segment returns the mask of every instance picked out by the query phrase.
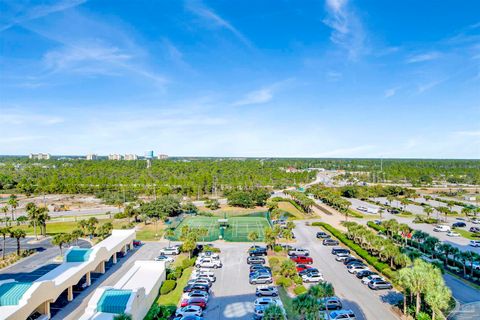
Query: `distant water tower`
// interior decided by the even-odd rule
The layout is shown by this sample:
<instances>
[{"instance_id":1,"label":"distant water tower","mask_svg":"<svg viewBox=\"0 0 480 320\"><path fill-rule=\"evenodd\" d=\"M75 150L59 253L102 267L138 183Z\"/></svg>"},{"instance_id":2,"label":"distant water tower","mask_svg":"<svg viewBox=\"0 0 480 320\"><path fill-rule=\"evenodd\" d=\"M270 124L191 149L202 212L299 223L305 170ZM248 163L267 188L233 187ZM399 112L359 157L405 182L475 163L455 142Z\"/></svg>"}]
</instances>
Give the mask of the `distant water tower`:
<instances>
[{"instance_id":1,"label":"distant water tower","mask_svg":"<svg viewBox=\"0 0 480 320\"><path fill-rule=\"evenodd\" d=\"M147 162L147 169L151 167L151 163L154 156L154 151L150 150L151 151L146 151L145 154L145 158Z\"/></svg>"}]
</instances>

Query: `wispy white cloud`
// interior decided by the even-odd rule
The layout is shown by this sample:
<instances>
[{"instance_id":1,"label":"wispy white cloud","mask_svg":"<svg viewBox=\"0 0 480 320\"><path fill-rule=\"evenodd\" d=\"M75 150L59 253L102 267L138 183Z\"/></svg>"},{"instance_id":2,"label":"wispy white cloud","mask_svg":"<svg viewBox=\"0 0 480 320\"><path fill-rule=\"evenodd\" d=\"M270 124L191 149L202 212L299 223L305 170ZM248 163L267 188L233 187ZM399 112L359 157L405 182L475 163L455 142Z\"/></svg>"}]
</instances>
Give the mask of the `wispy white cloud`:
<instances>
[{"instance_id":1,"label":"wispy white cloud","mask_svg":"<svg viewBox=\"0 0 480 320\"><path fill-rule=\"evenodd\" d=\"M33 125L31 124L38 125L55 125L64 122L63 117L42 114L12 110L11 111L5 110L7 111L2 112L2 122L6 125L16 126Z\"/></svg>"},{"instance_id":2,"label":"wispy white cloud","mask_svg":"<svg viewBox=\"0 0 480 320\"><path fill-rule=\"evenodd\" d=\"M475 137L480 137L480 130L473 130L469 131L458 131L454 133L454 134L458 136Z\"/></svg>"},{"instance_id":3,"label":"wispy white cloud","mask_svg":"<svg viewBox=\"0 0 480 320\"><path fill-rule=\"evenodd\" d=\"M35 5L35 3L26 4L20 11L20 14L16 15L13 15L11 19L7 18L5 23L0 26L0 32L8 29L15 25L18 25L29 21L47 16L51 14L63 11L72 8L76 7L86 2L88 0L64 0L49 4L43 4Z\"/></svg>"},{"instance_id":4,"label":"wispy white cloud","mask_svg":"<svg viewBox=\"0 0 480 320\"><path fill-rule=\"evenodd\" d=\"M355 59L365 50L365 32L362 23L351 8L349 8L349 0L326 0L326 5L327 17L322 21L332 29L330 40L337 45L347 50L348 54L351 59Z\"/></svg>"},{"instance_id":5,"label":"wispy white cloud","mask_svg":"<svg viewBox=\"0 0 480 320\"><path fill-rule=\"evenodd\" d=\"M417 92L421 94L429 90L446 81L446 79L438 79L428 82L424 83L417 86Z\"/></svg>"},{"instance_id":6,"label":"wispy white cloud","mask_svg":"<svg viewBox=\"0 0 480 320\"><path fill-rule=\"evenodd\" d=\"M387 89L384 93L384 97L387 98L394 96L400 88L401 87L394 87Z\"/></svg>"},{"instance_id":7,"label":"wispy white cloud","mask_svg":"<svg viewBox=\"0 0 480 320\"><path fill-rule=\"evenodd\" d=\"M229 31L244 44L249 47L252 47L252 44L249 39L242 34L237 28L233 26L230 22L223 18L212 9L203 4L201 1L188 1L186 7L189 10L196 15L211 23L216 26L223 28Z\"/></svg>"},{"instance_id":8,"label":"wispy white cloud","mask_svg":"<svg viewBox=\"0 0 480 320\"><path fill-rule=\"evenodd\" d=\"M286 79L288 80L281 81L248 93L242 98L231 105L236 106L241 106L267 103L273 99L276 92L282 88L284 88L287 84L292 82L292 79Z\"/></svg>"},{"instance_id":9,"label":"wispy white cloud","mask_svg":"<svg viewBox=\"0 0 480 320\"><path fill-rule=\"evenodd\" d=\"M434 51L432 52L430 52L413 55L409 57L406 61L406 63L416 63L429 61L437 59L442 55L438 52Z\"/></svg>"}]
</instances>

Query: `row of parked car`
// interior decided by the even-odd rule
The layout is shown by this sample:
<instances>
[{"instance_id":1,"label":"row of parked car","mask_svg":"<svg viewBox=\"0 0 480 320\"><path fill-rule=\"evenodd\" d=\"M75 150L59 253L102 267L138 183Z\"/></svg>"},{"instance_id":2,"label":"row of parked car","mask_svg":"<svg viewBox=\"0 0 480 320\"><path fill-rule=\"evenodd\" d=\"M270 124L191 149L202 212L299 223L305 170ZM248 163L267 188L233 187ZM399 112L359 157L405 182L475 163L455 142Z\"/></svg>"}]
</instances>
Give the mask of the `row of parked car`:
<instances>
[{"instance_id":1,"label":"row of parked car","mask_svg":"<svg viewBox=\"0 0 480 320\"><path fill-rule=\"evenodd\" d=\"M195 263L195 268L187 284L184 288L180 306L176 311L176 319L185 320L198 320L203 319L202 316L208 305L209 300L212 293L211 287L216 281L216 276L213 269L221 268L223 266L219 254L210 251L200 252Z\"/></svg>"},{"instance_id":2,"label":"row of parked car","mask_svg":"<svg viewBox=\"0 0 480 320\"><path fill-rule=\"evenodd\" d=\"M370 268L364 264L361 260L355 257L350 254L350 250L343 248L339 247L335 247L330 251L334 255L337 262L342 262L346 268L348 272L357 276L357 278L361 279L363 284L366 284L371 290L391 289L393 288L392 284L376 273L370 270Z\"/></svg>"}]
</instances>

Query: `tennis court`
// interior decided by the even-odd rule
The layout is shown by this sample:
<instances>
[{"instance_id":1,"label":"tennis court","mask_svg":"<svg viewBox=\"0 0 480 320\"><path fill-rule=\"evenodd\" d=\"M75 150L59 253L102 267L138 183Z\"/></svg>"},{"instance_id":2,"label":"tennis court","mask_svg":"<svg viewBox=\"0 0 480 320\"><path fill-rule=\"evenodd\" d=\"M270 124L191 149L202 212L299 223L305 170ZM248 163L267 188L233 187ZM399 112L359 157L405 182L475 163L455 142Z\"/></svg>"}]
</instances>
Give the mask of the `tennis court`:
<instances>
[{"instance_id":1,"label":"tennis court","mask_svg":"<svg viewBox=\"0 0 480 320\"><path fill-rule=\"evenodd\" d=\"M262 241L264 237L264 229L267 227L271 227L266 214L255 214L247 216L227 217L225 218L228 220L227 227L222 228L219 223L219 217L213 217L197 216L185 218L175 229L175 235L173 240L179 240L183 226L187 226L191 228L203 228L207 230L207 235L200 241L215 241L221 238L227 241L242 242L248 242L248 234L253 231L257 232L259 236L259 241Z\"/></svg>"}]
</instances>

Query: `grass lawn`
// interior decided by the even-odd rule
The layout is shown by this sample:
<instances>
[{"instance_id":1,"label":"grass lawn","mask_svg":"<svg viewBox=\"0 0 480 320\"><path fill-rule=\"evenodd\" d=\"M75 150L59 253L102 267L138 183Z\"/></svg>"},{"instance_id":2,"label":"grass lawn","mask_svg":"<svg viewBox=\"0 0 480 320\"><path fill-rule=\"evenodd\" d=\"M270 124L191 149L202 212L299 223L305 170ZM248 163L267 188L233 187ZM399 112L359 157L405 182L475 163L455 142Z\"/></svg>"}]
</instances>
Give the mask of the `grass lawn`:
<instances>
[{"instance_id":1,"label":"grass lawn","mask_svg":"<svg viewBox=\"0 0 480 320\"><path fill-rule=\"evenodd\" d=\"M145 241L155 241L159 240L162 236L163 235L165 226L161 223L157 223L156 231L155 228L155 224L151 223L146 225L142 223L141 223L137 225L138 229L136 233L136 237L138 240ZM155 235L156 234L159 236L155 237Z\"/></svg>"},{"instance_id":2,"label":"grass lawn","mask_svg":"<svg viewBox=\"0 0 480 320\"><path fill-rule=\"evenodd\" d=\"M215 210L211 210L205 207L199 207L199 211L204 212L212 213L214 216L223 217L225 212L228 216L243 215L251 213L264 212L268 211L268 208L264 207L247 208L235 207L227 205L221 205L219 209Z\"/></svg>"},{"instance_id":3,"label":"grass lawn","mask_svg":"<svg viewBox=\"0 0 480 320\"><path fill-rule=\"evenodd\" d=\"M295 319L296 315L293 309L292 302L292 298L289 297L285 289L282 287L278 287L279 296L282 302L286 312L287 318L288 319Z\"/></svg>"},{"instance_id":4,"label":"grass lawn","mask_svg":"<svg viewBox=\"0 0 480 320\"><path fill-rule=\"evenodd\" d=\"M186 285L188 281L193 270L193 267L189 267L183 271L183 273L180 279L178 279L177 284L174 290L168 293L169 294L162 295L158 298L157 303L160 305L173 306L177 306L183 294L183 289Z\"/></svg>"},{"instance_id":5,"label":"grass lawn","mask_svg":"<svg viewBox=\"0 0 480 320\"><path fill-rule=\"evenodd\" d=\"M77 224L79 220L85 220L78 218L77 222L73 221L59 222L48 222L46 229L47 235L54 235L60 233L70 233L74 230L79 228ZM128 221L124 220L104 219L99 220L98 226L102 225L110 221L113 225L114 229L121 229L122 226L128 224ZM18 228L26 231L27 235L33 235L34 231L33 226L25 225L18 226ZM37 233L40 234L40 229L41 228L37 227Z\"/></svg>"},{"instance_id":6,"label":"grass lawn","mask_svg":"<svg viewBox=\"0 0 480 320\"><path fill-rule=\"evenodd\" d=\"M474 237L474 233L470 232L467 230L462 229L458 228L454 228L456 229L452 230L458 233L463 237L472 240L480 240L480 237Z\"/></svg>"},{"instance_id":7,"label":"grass lawn","mask_svg":"<svg viewBox=\"0 0 480 320\"><path fill-rule=\"evenodd\" d=\"M284 201L279 201L278 204L278 208L292 215L294 219L305 219L305 216L303 212L298 209L292 204L290 202Z\"/></svg>"}]
</instances>

